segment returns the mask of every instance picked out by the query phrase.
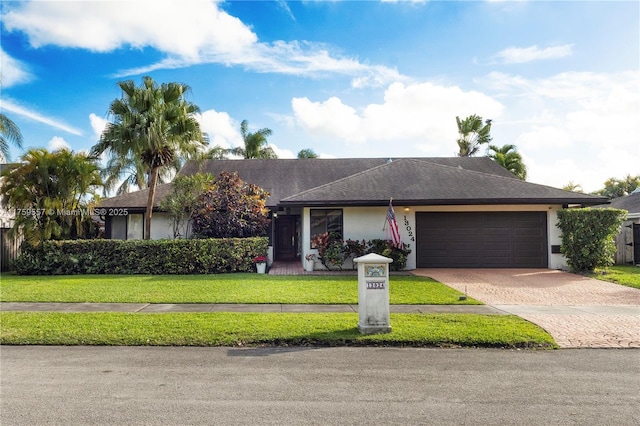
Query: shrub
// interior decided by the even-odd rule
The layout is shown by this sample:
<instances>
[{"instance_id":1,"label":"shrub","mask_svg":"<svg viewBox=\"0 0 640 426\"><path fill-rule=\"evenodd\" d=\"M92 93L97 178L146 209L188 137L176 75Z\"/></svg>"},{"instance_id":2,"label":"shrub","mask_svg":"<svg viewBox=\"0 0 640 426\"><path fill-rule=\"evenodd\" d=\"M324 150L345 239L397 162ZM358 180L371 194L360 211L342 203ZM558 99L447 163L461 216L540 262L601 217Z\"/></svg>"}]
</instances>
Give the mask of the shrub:
<instances>
[{"instance_id":1,"label":"shrub","mask_svg":"<svg viewBox=\"0 0 640 426\"><path fill-rule=\"evenodd\" d=\"M318 249L318 257L320 261L328 270L339 269L341 270L345 260L342 240L337 233L324 233L322 234L314 235L311 240L313 245Z\"/></svg>"},{"instance_id":2,"label":"shrub","mask_svg":"<svg viewBox=\"0 0 640 426\"><path fill-rule=\"evenodd\" d=\"M108 274L198 274L254 271L252 259L267 252L269 239L262 237L250 238L207 239L197 240L137 240L133 241L105 240L45 241L41 247L35 247L28 243L23 244L20 255L16 260L14 265L18 274L27 275Z\"/></svg>"},{"instance_id":3,"label":"shrub","mask_svg":"<svg viewBox=\"0 0 640 426\"><path fill-rule=\"evenodd\" d=\"M360 243L360 241L348 239L345 243L343 250L344 255L346 260L347 258L352 260L356 258L364 255L368 253L369 244L363 239ZM356 267L356 263L352 262L354 270Z\"/></svg>"},{"instance_id":4,"label":"shrub","mask_svg":"<svg viewBox=\"0 0 640 426\"><path fill-rule=\"evenodd\" d=\"M408 244L403 243L401 248L393 246L392 241L379 239L376 239L369 241L370 248L368 253L375 253L392 259L393 261L389 266L389 271L398 271L403 270L406 266L407 258L411 251Z\"/></svg>"},{"instance_id":5,"label":"shrub","mask_svg":"<svg viewBox=\"0 0 640 426\"><path fill-rule=\"evenodd\" d=\"M269 193L256 185L243 182L236 173L222 172L206 192L200 195L194 206L192 217L192 228L194 236L198 238L237 238L265 236L270 221L265 203Z\"/></svg>"},{"instance_id":6,"label":"shrub","mask_svg":"<svg viewBox=\"0 0 640 426\"><path fill-rule=\"evenodd\" d=\"M318 257L323 265L329 270L337 269L341 269L345 261L350 258L355 258L370 253L375 253L392 259L393 261L388 268L392 271L398 271L402 270L406 267L407 257L411 250L409 250L409 245L403 243L401 248L395 247L390 240L374 239L369 241L363 240L360 242L353 240L348 240L344 241L336 234L323 233L312 237L312 243L318 250Z\"/></svg>"},{"instance_id":7,"label":"shrub","mask_svg":"<svg viewBox=\"0 0 640 426\"><path fill-rule=\"evenodd\" d=\"M559 221L557 226L562 232L561 252L565 255L568 265L576 272L592 271L597 267L605 267L613 264L616 250L614 239L626 217L626 211L615 209L596 209L585 208L581 209L565 209L558 212Z\"/></svg>"}]
</instances>

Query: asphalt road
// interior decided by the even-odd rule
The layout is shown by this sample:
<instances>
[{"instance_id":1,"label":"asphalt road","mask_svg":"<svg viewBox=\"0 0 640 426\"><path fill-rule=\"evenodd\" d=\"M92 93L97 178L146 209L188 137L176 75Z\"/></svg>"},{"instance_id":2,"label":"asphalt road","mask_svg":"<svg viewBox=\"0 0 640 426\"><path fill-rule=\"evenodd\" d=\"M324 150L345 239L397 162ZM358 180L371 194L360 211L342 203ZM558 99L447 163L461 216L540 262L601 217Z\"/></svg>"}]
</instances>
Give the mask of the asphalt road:
<instances>
[{"instance_id":1,"label":"asphalt road","mask_svg":"<svg viewBox=\"0 0 640 426\"><path fill-rule=\"evenodd\" d=\"M203 348L113 347L21 347L5 346L0 349L0 421L1 425L126 425L307 424L539 425L640 425L640 350L569 349L553 351L521 351L478 349L355 348Z\"/></svg>"}]
</instances>

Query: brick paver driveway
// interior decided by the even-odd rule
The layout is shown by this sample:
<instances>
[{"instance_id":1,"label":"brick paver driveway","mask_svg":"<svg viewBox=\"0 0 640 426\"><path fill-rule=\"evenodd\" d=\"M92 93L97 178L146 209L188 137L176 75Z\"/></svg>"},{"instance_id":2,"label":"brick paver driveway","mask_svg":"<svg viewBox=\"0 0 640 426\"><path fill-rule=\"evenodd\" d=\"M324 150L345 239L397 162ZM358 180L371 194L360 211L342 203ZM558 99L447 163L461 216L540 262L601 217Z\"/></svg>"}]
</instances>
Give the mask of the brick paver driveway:
<instances>
[{"instance_id":1,"label":"brick paver driveway","mask_svg":"<svg viewBox=\"0 0 640 426\"><path fill-rule=\"evenodd\" d=\"M560 271L547 269L416 269L413 274L430 277L487 304L522 317L542 327L553 336L557 343L562 347L640 347L640 290Z\"/></svg>"}]
</instances>

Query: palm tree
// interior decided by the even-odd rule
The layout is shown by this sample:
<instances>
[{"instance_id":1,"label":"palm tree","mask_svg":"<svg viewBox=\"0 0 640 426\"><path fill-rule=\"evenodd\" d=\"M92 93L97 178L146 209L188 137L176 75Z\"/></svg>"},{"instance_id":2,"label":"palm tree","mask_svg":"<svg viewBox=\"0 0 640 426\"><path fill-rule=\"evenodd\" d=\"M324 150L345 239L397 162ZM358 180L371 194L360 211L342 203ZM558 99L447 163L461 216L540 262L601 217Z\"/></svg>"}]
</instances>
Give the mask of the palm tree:
<instances>
[{"instance_id":1,"label":"palm tree","mask_svg":"<svg viewBox=\"0 0 640 426\"><path fill-rule=\"evenodd\" d=\"M527 169L523 162L522 156L517 151L517 147L511 144L507 144L502 147L498 147L494 145L488 145L489 153L486 155L491 158L499 164L522 180L526 180Z\"/></svg>"},{"instance_id":2,"label":"palm tree","mask_svg":"<svg viewBox=\"0 0 640 426\"><path fill-rule=\"evenodd\" d=\"M299 159L318 158L318 156L312 149L308 148L307 149L303 149L298 152L297 157Z\"/></svg>"},{"instance_id":3,"label":"palm tree","mask_svg":"<svg viewBox=\"0 0 640 426\"><path fill-rule=\"evenodd\" d=\"M244 148L238 147L227 150L229 154L240 156L246 159L258 158L269 159L273 159L278 158L276 154L268 144L267 139L272 133L271 129L263 128L252 133L248 131L248 124L247 120L242 120L240 128L244 143Z\"/></svg>"},{"instance_id":4,"label":"palm tree","mask_svg":"<svg viewBox=\"0 0 640 426\"><path fill-rule=\"evenodd\" d=\"M0 193L4 196L2 204L17 211L12 232L22 230L27 241L33 244L56 237L68 238L80 235L83 221L89 219L89 215L82 210L85 196L92 194L101 183L99 170L95 160L82 153L75 153L64 149L50 153L44 148L28 150L21 158L21 162L5 171L2 176L4 179Z\"/></svg>"},{"instance_id":5,"label":"palm tree","mask_svg":"<svg viewBox=\"0 0 640 426\"><path fill-rule=\"evenodd\" d=\"M574 181L568 181L570 182L566 185L562 187L563 190L575 192L583 193L583 189L581 185L573 182Z\"/></svg>"},{"instance_id":6,"label":"palm tree","mask_svg":"<svg viewBox=\"0 0 640 426\"><path fill-rule=\"evenodd\" d=\"M6 161L10 159L9 142L19 148L22 148L23 137L17 125L4 114L0 113L0 152Z\"/></svg>"},{"instance_id":7,"label":"palm tree","mask_svg":"<svg viewBox=\"0 0 640 426\"><path fill-rule=\"evenodd\" d=\"M458 117L456 119L459 135L457 142L459 149L458 156L462 157L475 155L478 151L481 145L489 143L492 139L490 135L491 125L491 120L487 120L483 123L482 117L476 115L472 115L463 120Z\"/></svg>"},{"instance_id":8,"label":"palm tree","mask_svg":"<svg viewBox=\"0 0 640 426\"><path fill-rule=\"evenodd\" d=\"M140 86L136 87L133 81L129 80L117 83L123 93L121 98L113 100L108 111L113 118L113 122L108 124L101 136L100 141L92 149L92 155L99 156L104 152L108 153L110 158L121 158L120 162L123 166L134 167L136 184L142 181L139 174L142 170L146 174L149 191L144 221L145 225L144 239L150 239L151 221L156 189L161 173L168 168L175 167L176 162L197 155L208 142L195 117L200 109L193 103L185 100L185 94L191 89L187 85L180 83L165 83L158 85L150 76L144 76ZM112 164L114 174L122 171L119 164Z\"/></svg>"}]
</instances>

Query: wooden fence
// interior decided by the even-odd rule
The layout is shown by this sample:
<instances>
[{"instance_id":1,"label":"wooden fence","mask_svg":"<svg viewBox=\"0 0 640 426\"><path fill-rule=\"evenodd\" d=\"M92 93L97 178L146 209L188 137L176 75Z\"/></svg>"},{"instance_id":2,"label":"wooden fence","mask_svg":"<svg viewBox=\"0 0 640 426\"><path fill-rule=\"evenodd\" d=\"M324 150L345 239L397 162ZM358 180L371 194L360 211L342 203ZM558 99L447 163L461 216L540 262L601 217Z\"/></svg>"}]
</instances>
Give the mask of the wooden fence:
<instances>
[{"instance_id":1,"label":"wooden fence","mask_svg":"<svg viewBox=\"0 0 640 426\"><path fill-rule=\"evenodd\" d=\"M22 237L14 238L9 237L10 228L0 228L0 270L4 272L10 270L12 261L15 260L19 253L20 245L22 242Z\"/></svg>"}]
</instances>

